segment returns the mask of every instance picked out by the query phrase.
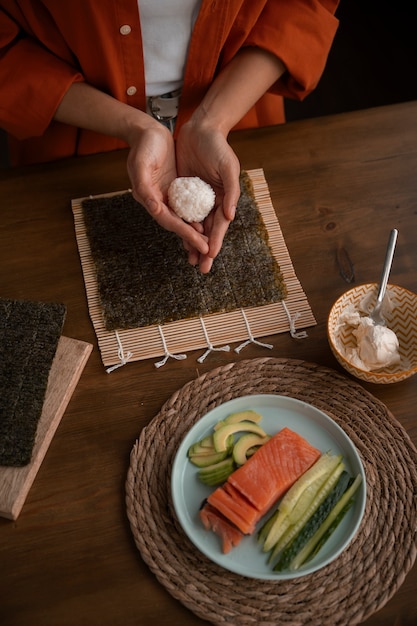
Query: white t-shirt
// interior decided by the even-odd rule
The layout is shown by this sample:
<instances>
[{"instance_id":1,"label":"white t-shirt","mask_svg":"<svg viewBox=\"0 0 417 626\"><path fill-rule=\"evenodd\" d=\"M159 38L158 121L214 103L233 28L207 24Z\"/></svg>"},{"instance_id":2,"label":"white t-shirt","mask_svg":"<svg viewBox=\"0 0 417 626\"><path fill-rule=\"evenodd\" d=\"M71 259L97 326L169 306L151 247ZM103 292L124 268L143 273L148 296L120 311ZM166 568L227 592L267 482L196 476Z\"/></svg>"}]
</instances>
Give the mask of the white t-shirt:
<instances>
[{"instance_id":1,"label":"white t-shirt","mask_svg":"<svg viewBox=\"0 0 417 626\"><path fill-rule=\"evenodd\" d=\"M190 37L201 5L201 0L138 0L144 53L146 96L156 96L178 89L182 84Z\"/></svg>"}]
</instances>

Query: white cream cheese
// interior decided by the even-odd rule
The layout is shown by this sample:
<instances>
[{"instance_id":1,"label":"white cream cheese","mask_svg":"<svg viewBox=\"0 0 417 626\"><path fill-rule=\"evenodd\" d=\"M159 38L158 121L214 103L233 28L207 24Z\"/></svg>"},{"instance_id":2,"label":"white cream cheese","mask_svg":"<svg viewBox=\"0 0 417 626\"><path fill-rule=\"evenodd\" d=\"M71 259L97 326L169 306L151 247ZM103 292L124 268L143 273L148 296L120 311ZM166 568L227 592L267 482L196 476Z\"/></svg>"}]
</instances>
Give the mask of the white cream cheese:
<instances>
[{"instance_id":1,"label":"white cream cheese","mask_svg":"<svg viewBox=\"0 0 417 626\"><path fill-rule=\"evenodd\" d=\"M352 333L356 340L356 347L346 348L346 357L353 365L367 371L372 371L400 363L399 342L397 336L392 330L385 326L375 325L372 319L368 316L363 316L351 304L340 317L339 322L340 326L347 325L353 328Z\"/></svg>"},{"instance_id":2,"label":"white cream cheese","mask_svg":"<svg viewBox=\"0 0 417 626\"><path fill-rule=\"evenodd\" d=\"M369 317L363 317L357 327L353 332L357 340L357 351L359 358L364 365L363 369L374 370L400 363L399 344L398 339L395 333L387 327L375 324Z\"/></svg>"}]
</instances>

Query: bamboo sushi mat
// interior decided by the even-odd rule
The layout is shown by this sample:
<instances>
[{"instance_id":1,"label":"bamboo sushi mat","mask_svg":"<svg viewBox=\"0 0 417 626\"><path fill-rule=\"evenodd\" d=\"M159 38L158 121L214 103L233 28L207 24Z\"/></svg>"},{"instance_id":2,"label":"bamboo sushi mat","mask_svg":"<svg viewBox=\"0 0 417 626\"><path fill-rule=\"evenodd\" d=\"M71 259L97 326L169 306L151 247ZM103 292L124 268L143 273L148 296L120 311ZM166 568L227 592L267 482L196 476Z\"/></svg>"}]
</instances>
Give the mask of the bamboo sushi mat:
<instances>
[{"instance_id":1,"label":"bamboo sushi mat","mask_svg":"<svg viewBox=\"0 0 417 626\"><path fill-rule=\"evenodd\" d=\"M358 384L332 370L307 362L269 357L232 363L213 370L188 383L169 399L150 423L142 431L132 450L126 484L127 513L136 545L143 559L168 592L198 616L216 625L253 626L289 625L294 626L350 626L360 623L381 608L400 587L417 556L417 451L405 430L384 405ZM170 494L171 470L176 451L188 430L209 410L236 397L263 393L290 396L311 404L330 415L353 441L362 459L367 479L367 503L359 531L343 553L330 564L312 574L290 580L271 581L248 578L226 571L199 552L184 533L175 516Z\"/></svg>"},{"instance_id":2,"label":"bamboo sushi mat","mask_svg":"<svg viewBox=\"0 0 417 626\"><path fill-rule=\"evenodd\" d=\"M127 360L134 361L163 356L168 350L171 355L180 352L207 348L210 344L214 346L246 341L250 335L254 337L263 337L289 331L295 333L297 329L314 326L316 322L307 298L296 275L272 202L267 183L262 169L247 171L253 185L256 202L266 227L272 252L280 267L288 292L285 301L261 306L242 309L226 313L211 314L202 318L193 318L167 323L162 328L156 325L126 330L108 331L105 327L99 298L97 281L89 243L84 223L81 203L85 198L72 199L72 205L76 236L84 278L90 316L95 330L104 366L116 366L129 355ZM114 193L94 197L109 197Z\"/></svg>"}]
</instances>

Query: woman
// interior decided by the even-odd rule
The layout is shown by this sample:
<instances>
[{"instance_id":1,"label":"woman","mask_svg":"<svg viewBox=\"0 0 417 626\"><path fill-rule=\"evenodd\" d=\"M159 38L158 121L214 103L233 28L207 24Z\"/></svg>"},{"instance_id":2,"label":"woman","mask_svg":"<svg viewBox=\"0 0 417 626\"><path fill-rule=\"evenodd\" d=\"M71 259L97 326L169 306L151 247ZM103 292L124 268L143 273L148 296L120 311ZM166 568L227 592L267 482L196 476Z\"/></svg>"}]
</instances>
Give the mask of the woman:
<instances>
[{"instance_id":1,"label":"woman","mask_svg":"<svg viewBox=\"0 0 417 626\"><path fill-rule=\"evenodd\" d=\"M60 3L53 0L0 0L0 125L9 133L10 157L13 164L30 163L130 146L127 166L134 196L162 227L179 234L189 252L189 261L207 273L220 249L239 197L239 161L226 140L231 129L274 124L284 121L283 97L302 99L314 89L323 71L338 23L334 15L338 2L334 0L151 0L74 0L70 3ZM167 187L175 176L200 176L216 190L216 206L202 225L189 225L176 216L166 204Z\"/></svg>"}]
</instances>

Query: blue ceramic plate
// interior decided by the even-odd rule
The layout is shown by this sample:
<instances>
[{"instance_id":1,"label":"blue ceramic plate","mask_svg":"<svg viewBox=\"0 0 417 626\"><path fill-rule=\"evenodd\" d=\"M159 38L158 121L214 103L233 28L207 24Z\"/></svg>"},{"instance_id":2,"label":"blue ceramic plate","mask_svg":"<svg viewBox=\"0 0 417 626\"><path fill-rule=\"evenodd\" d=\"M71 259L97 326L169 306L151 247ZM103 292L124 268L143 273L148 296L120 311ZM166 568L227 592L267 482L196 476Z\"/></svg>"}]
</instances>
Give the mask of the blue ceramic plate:
<instances>
[{"instance_id":1,"label":"blue ceramic plate","mask_svg":"<svg viewBox=\"0 0 417 626\"><path fill-rule=\"evenodd\" d=\"M348 545L357 531L364 512L366 500L366 483L364 469L356 449L352 442L339 425L327 415L313 406L299 400L288 397L270 394L244 396L227 402L206 413L189 431L181 443L174 460L171 485L173 501L177 516L185 532L197 548L214 562L232 572L252 578L276 580L296 578L313 572L325 566L335 559ZM245 538L227 554L222 553L220 540L218 536L204 528L198 514L200 505L213 489L202 484L197 477L198 469L187 459L187 452L190 445L211 433L214 425L231 413L250 409L261 414L263 418L259 425L271 436L286 426L298 433L323 452L330 451L335 454L342 454L348 471L353 475L362 474L362 483L355 497L355 502L343 520L315 557L296 572L287 571L275 573L267 562L267 554L262 552L261 546L257 543L256 534ZM262 519L256 528L261 527Z\"/></svg>"}]
</instances>

